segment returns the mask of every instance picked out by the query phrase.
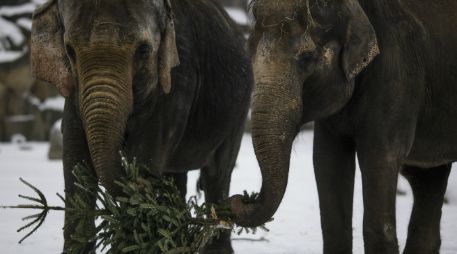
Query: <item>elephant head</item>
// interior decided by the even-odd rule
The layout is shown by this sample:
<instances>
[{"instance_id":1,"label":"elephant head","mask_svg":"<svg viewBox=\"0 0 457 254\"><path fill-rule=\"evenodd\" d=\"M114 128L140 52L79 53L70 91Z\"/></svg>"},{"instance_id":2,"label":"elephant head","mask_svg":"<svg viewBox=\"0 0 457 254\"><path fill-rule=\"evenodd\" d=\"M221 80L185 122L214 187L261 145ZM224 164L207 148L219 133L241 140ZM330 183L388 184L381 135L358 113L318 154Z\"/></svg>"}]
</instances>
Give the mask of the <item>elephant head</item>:
<instances>
[{"instance_id":1,"label":"elephant head","mask_svg":"<svg viewBox=\"0 0 457 254\"><path fill-rule=\"evenodd\" d=\"M252 114L252 133L255 152L262 172L262 185L260 194L255 201L248 202L238 195L230 198L231 207L237 223L246 226L258 226L271 218L278 208L285 192L288 180L289 163L292 144L303 123L321 119L330 116L343 108L351 98L354 90L354 79L374 58L379 52L375 31L361 6L357 0L341 0L337 1L319 0L256 0L252 7L256 23L250 39L250 45L253 61L255 85Z\"/></svg>"},{"instance_id":2,"label":"elephant head","mask_svg":"<svg viewBox=\"0 0 457 254\"><path fill-rule=\"evenodd\" d=\"M85 131L89 150L96 173L104 187L113 194L120 190L114 183L122 174L119 152L123 145L127 123L137 104L142 104L141 100L153 94L170 93L171 87L171 69L179 64L179 60L176 46L173 13L169 0L134 1L112 0L50 0L35 12L33 18L31 59L32 63L32 71L35 77L55 85L63 96L74 101Z\"/></svg>"}]
</instances>

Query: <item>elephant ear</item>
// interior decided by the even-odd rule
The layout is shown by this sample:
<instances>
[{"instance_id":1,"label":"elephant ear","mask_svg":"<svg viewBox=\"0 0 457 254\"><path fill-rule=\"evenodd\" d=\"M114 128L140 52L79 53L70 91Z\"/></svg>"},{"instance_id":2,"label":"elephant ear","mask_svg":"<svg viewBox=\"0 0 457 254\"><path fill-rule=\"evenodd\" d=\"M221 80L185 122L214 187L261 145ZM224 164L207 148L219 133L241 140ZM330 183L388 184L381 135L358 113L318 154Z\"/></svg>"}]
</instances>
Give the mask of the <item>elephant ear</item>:
<instances>
[{"instance_id":1,"label":"elephant ear","mask_svg":"<svg viewBox=\"0 0 457 254\"><path fill-rule=\"evenodd\" d=\"M349 81L353 80L365 67L367 67L380 52L375 31L369 20L358 1L349 0L347 6L349 13L349 18L343 52L342 61L343 69L348 80Z\"/></svg>"},{"instance_id":2,"label":"elephant ear","mask_svg":"<svg viewBox=\"0 0 457 254\"><path fill-rule=\"evenodd\" d=\"M33 17L31 41L31 61L32 75L36 78L40 80L46 81L56 86L62 96L66 97L70 94L71 86L71 78L70 65L65 50L63 39L63 27L61 23L56 0L50 0L35 11Z\"/></svg>"},{"instance_id":3,"label":"elephant ear","mask_svg":"<svg viewBox=\"0 0 457 254\"><path fill-rule=\"evenodd\" d=\"M164 0L167 8L168 15L164 32L163 32L161 45L159 51L159 81L162 88L165 93L169 94L171 90L172 79L171 74L172 69L180 64L178 52L176 43L176 39L174 21L174 15L172 10L170 0Z\"/></svg>"}]
</instances>

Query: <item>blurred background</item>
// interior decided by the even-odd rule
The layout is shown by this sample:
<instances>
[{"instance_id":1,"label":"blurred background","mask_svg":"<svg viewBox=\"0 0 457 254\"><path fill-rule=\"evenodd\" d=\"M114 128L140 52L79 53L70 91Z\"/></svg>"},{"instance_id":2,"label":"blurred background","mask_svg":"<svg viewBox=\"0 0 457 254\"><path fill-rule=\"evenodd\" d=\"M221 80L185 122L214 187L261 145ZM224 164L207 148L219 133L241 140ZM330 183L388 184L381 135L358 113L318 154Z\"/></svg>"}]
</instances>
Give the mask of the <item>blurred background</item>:
<instances>
[{"instance_id":1,"label":"blurred background","mask_svg":"<svg viewBox=\"0 0 457 254\"><path fill-rule=\"evenodd\" d=\"M61 117L63 104L62 99L58 98L58 94L55 89L44 82L33 79L30 73L30 36L32 12L41 1L19 0L2 0L0 3L0 141L25 140L44 141L49 140L49 131L54 122Z\"/></svg>"}]
</instances>

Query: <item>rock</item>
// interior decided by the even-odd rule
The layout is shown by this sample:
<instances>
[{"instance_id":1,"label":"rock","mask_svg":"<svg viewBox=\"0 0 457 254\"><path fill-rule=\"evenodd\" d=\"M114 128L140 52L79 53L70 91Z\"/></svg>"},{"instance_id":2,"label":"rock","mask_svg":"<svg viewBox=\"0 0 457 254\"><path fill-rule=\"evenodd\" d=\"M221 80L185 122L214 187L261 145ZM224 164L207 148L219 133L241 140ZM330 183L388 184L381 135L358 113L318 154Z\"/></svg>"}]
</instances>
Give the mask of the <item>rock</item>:
<instances>
[{"instance_id":1,"label":"rock","mask_svg":"<svg viewBox=\"0 0 457 254\"><path fill-rule=\"evenodd\" d=\"M14 136L19 134L23 136L28 140L30 140L32 135L35 128L34 123L35 119L34 115L28 114L24 114L26 115L19 115L9 116L4 118L4 131L5 135L4 140L7 141L11 141Z\"/></svg>"},{"instance_id":2,"label":"rock","mask_svg":"<svg viewBox=\"0 0 457 254\"><path fill-rule=\"evenodd\" d=\"M14 134L11 138L11 143L19 147L20 150L25 151L29 151L33 149L33 147L28 143L26 138L21 134Z\"/></svg>"}]
</instances>

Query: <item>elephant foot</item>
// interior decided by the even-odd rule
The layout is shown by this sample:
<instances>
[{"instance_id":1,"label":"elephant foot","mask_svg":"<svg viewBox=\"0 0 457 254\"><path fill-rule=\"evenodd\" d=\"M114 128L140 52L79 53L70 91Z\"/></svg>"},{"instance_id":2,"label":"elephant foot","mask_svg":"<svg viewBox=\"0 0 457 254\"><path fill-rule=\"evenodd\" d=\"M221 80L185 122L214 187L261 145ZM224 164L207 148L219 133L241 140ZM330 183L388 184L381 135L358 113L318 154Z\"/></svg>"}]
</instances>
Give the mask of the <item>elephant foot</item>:
<instances>
[{"instance_id":1,"label":"elephant foot","mask_svg":"<svg viewBox=\"0 0 457 254\"><path fill-rule=\"evenodd\" d=\"M233 254L234 252L231 243L230 236L230 232L224 232L220 234L219 238L215 238L206 245L200 252L200 254Z\"/></svg>"},{"instance_id":2,"label":"elephant foot","mask_svg":"<svg viewBox=\"0 0 457 254\"><path fill-rule=\"evenodd\" d=\"M82 251L79 253L90 254L96 254L96 250L94 248L93 250L86 251ZM72 252L65 251L65 250L60 253L62 254L69 254Z\"/></svg>"},{"instance_id":3,"label":"elephant foot","mask_svg":"<svg viewBox=\"0 0 457 254\"><path fill-rule=\"evenodd\" d=\"M233 254L234 252L231 246L229 248L217 246L205 246L202 251L198 252L201 254Z\"/></svg>"},{"instance_id":4,"label":"elephant foot","mask_svg":"<svg viewBox=\"0 0 457 254\"><path fill-rule=\"evenodd\" d=\"M93 242L89 243L83 248L76 251L75 250L71 251L70 250L72 245L70 245L66 243L64 249L61 253L62 254L78 253L91 254L96 254L96 243L91 243Z\"/></svg>"},{"instance_id":5,"label":"elephant foot","mask_svg":"<svg viewBox=\"0 0 457 254\"><path fill-rule=\"evenodd\" d=\"M430 243L426 241L419 243L407 243L407 244L403 252L403 254L439 254L440 252L441 241L439 240L437 241L431 241Z\"/></svg>"}]
</instances>

